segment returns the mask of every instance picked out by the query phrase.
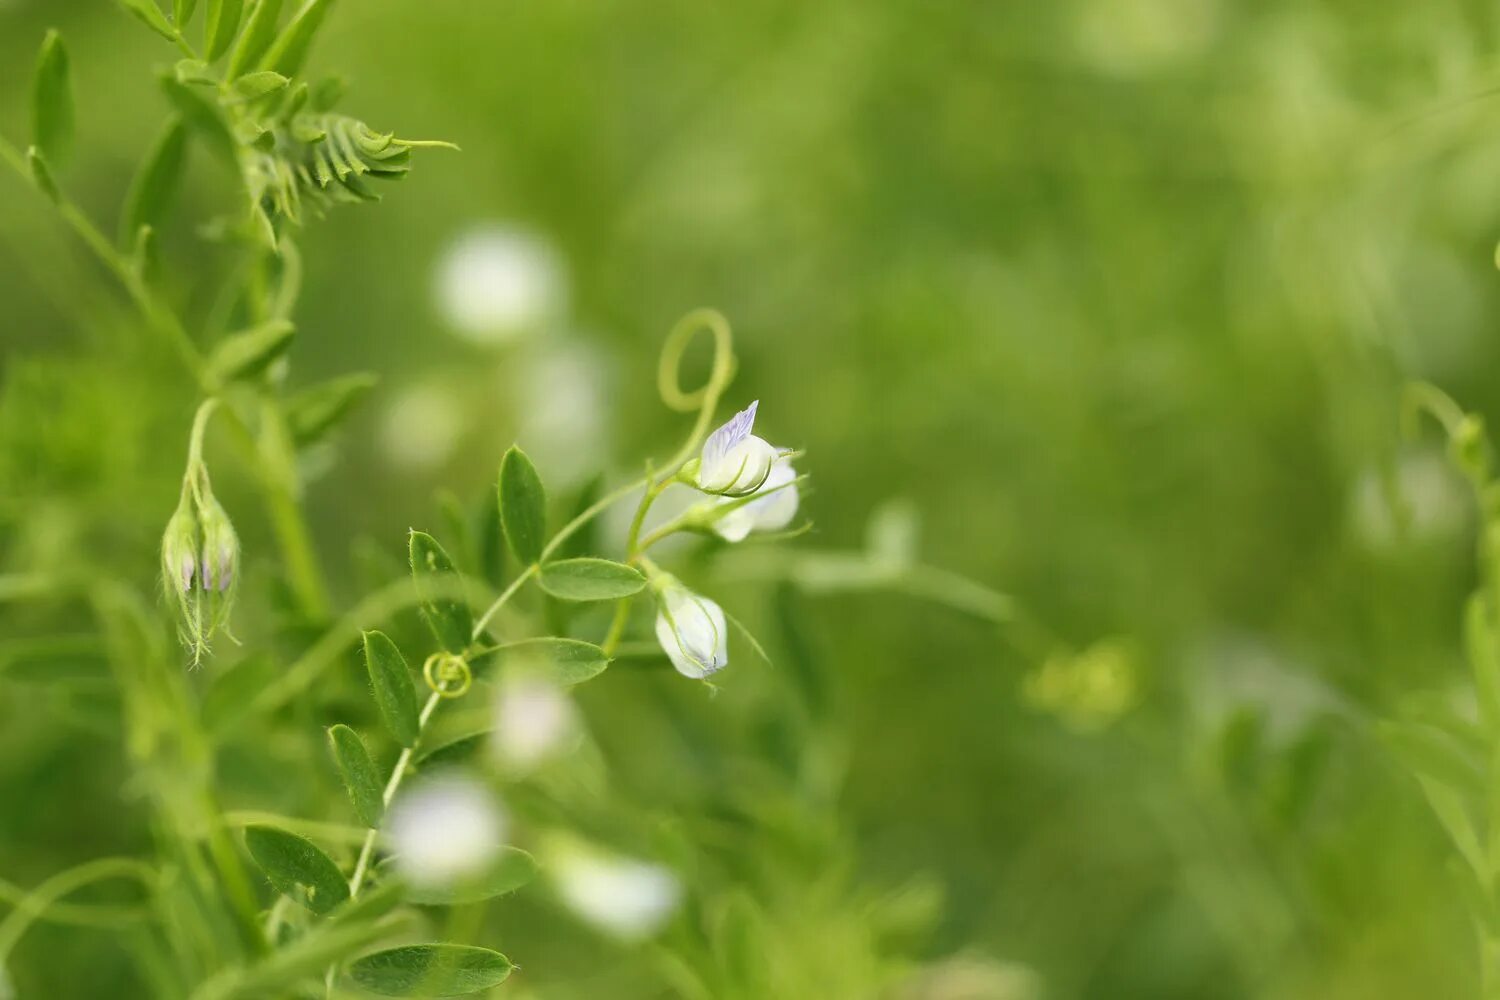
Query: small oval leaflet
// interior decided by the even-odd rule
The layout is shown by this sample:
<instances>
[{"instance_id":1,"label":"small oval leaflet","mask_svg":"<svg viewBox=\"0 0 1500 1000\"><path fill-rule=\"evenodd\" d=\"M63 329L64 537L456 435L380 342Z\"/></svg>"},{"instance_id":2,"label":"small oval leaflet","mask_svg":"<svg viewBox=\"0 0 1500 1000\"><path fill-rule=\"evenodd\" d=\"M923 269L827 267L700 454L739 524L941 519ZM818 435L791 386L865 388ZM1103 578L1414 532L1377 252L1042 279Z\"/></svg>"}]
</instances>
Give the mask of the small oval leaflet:
<instances>
[{"instance_id":1,"label":"small oval leaflet","mask_svg":"<svg viewBox=\"0 0 1500 1000\"><path fill-rule=\"evenodd\" d=\"M449 886L418 888L407 888L406 897L410 902L426 905L461 905L480 902L517 891L531 881L538 873L538 863L528 852L508 846L501 853L497 861L481 876Z\"/></svg>"},{"instance_id":2,"label":"small oval leaflet","mask_svg":"<svg viewBox=\"0 0 1500 1000\"><path fill-rule=\"evenodd\" d=\"M508 977L513 967L510 961L500 953L480 947L445 944L426 944L394 948L364 956L351 964L349 975L363 989L385 996L459 996L488 989L501 983Z\"/></svg>"},{"instance_id":3,"label":"small oval leaflet","mask_svg":"<svg viewBox=\"0 0 1500 1000\"><path fill-rule=\"evenodd\" d=\"M410 565L414 579L423 598L422 614L438 641L450 652L460 653L469 645L474 625L472 611L465 602L438 595L432 585L447 578L457 581L456 567L446 551L432 536L424 532L412 531L409 544Z\"/></svg>"},{"instance_id":4,"label":"small oval leaflet","mask_svg":"<svg viewBox=\"0 0 1500 1000\"><path fill-rule=\"evenodd\" d=\"M377 385L378 377L370 373L357 373L336 378L310 387L290 397L286 405L286 417L290 433L298 447L307 447L320 441L342 421L362 398Z\"/></svg>"},{"instance_id":5,"label":"small oval leaflet","mask_svg":"<svg viewBox=\"0 0 1500 1000\"><path fill-rule=\"evenodd\" d=\"M547 563L541 566L539 584L548 594L563 600L581 602L612 600L631 596L642 590L646 584L645 576L631 566L598 558L585 557Z\"/></svg>"},{"instance_id":6,"label":"small oval leaflet","mask_svg":"<svg viewBox=\"0 0 1500 1000\"><path fill-rule=\"evenodd\" d=\"M332 4L332 0L309 0L306 4L297 12L274 43L262 62L263 68L273 69L289 76L297 73L305 59L315 35L320 28Z\"/></svg>"},{"instance_id":7,"label":"small oval leaflet","mask_svg":"<svg viewBox=\"0 0 1500 1000\"><path fill-rule=\"evenodd\" d=\"M262 372L288 349L295 331L293 324L284 320L273 320L227 337L212 354L210 368L216 376L224 381L252 377Z\"/></svg>"},{"instance_id":8,"label":"small oval leaflet","mask_svg":"<svg viewBox=\"0 0 1500 1000\"><path fill-rule=\"evenodd\" d=\"M329 728L330 747L354 808L362 823L369 828L378 828L384 811L383 790L377 769L359 735L347 725L339 724Z\"/></svg>"},{"instance_id":9,"label":"small oval leaflet","mask_svg":"<svg viewBox=\"0 0 1500 1000\"><path fill-rule=\"evenodd\" d=\"M243 10L243 0L209 0L206 17L205 34L206 59L210 62L216 61L227 51L238 30Z\"/></svg>"},{"instance_id":10,"label":"small oval leaflet","mask_svg":"<svg viewBox=\"0 0 1500 1000\"><path fill-rule=\"evenodd\" d=\"M404 746L410 748L416 744L419 733L419 716L415 688L409 668L400 651L390 639L381 632L372 630L364 633L365 656L374 696L383 721L394 738Z\"/></svg>"},{"instance_id":11,"label":"small oval leaflet","mask_svg":"<svg viewBox=\"0 0 1500 1000\"><path fill-rule=\"evenodd\" d=\"M166 16L153 0L118 0L121 6L162 37L170 41L175 41L177 36L176 31Z\"/></svg>"},{"instance_id":12,"label":"small oval leaflet","mask_svg":"<svg viewBox=\"0 0 1500 1000\"><path fill-rule=\"evenodd\" d=\"M503 457L498 479L498 495L502 525L510 548L520 563L529 566L540 560L545 538L545 490L533 463L519 447L512 446Z\"/></svg>"},{"instance_id":13,"label":"small oval leaflet","mask_svg":"<svg viewBox=\"0 0 1500 1000\"><path fill-rule=\"evenodd\" d=\"M601 647L579 640L557 637L542 637L503 645L496 650L503 655L526 657L546 669L553 680L564 685L573 685L590 679L601 673L608 667L610 659Z\"/></svg>"},{"instance_id":14,"label":"small oval leaflet","mask_svg":"<svg viewBox=\"0 0 1500 1000\"><path fill-rule=\"evenodd\" d=\"M264 70L245 74L234 81L233 90L242 98L252 100L285 88L290 82L286 76L270 70Z\"/></svg>"},{"instance_id":15,"label":"small oval leaflet","mask_svg":"<svg viewBox=\"0 0 1500 1000\"><path fill-rule=\"evenodd\" d=\"M122 245L135 238L144 224L158 229L174 198L185 160L186 129L181 116L173 116L136 173L128 190L121 219L120 236Z\"/></svg>"},{"instance_id":16,"label":"small oval leaflet","mask_svg":"<svg viewBox=\"0 0 1500 1000\"><path fill-rule=\"evenodd\" d=\"M246 846L254 860L277 890L319 914L326 913L349 897L348 887L338 867L322 850L303 838L278 828L266 826L248 826L245 831Z\"/></svg>"},{"instance_id":17,"label":"small oval leaflet","mask_svg":"<svg viewBox=\"0 0 1500 1000\"><path fill-rule=\"evenodd\" d=\"M64 165L71 151L74 134L74 106L67 51L59 34L54 30L47 33L40 51L33 79L32 104L33 141L53 165Z\"/></svg>"}]
</instances>

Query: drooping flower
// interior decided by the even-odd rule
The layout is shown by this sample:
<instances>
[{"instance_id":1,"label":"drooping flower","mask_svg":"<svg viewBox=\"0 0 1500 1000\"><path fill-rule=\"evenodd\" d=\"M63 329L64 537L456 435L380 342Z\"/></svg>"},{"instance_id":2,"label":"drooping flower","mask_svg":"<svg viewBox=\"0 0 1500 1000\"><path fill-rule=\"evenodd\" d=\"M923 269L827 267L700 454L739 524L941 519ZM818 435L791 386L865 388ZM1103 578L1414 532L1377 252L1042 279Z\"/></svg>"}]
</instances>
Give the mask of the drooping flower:
<instances>
[{"instance_id":1,"label":"drooping flower","mask_svg":"<svg viewBox=\"0 0 1500 1000\"><path fill-rule=\"evenodd\" d=\"M577 710L568 696L558 685L539 676L522 675L508 680L501 686L495 707L495 728L492 740L492 750L498 762L510 771L521 772L529 771L563 749L564 745L578 732Z\"/></svg>"},{"instance_id":2,"label":"drooping flower","mask_svg":"<svg viewBox=\"0 0 1500 1000\"><path fill-rule=\"evenodd\" d=\"M753 494L764 486L779 455L778 449L752 433L758 405L757 400L709 435L702 448L698 462L695 485L704 492L734 497Z\"/></svg>"},{"instance_id":3,"label":"drooping flower","mask_svg":"<svg viewBox=\"0 0 1500 1000\"><path fill-rule=\"evenodd\" d=\"M449 886L481 874L500 852L505 834L505 818L487 788L473 779L452 773L430 778L396 798L387 817L386 832L398 873L413 887Z\"/></svg>"},{"instance_id":4,"label":"drooping flower","mask_svg":"<svg viewBox=\"0 0 1500 1000\"><path fill-rule=\"evenodd\" d=\"M178 504L164 532L161 553L162 588L176 615L180 641L192 652L193 664L198 665L209 650L211 641L220 629L228 632L228 620L238 583L239 541L229 517L212 492L206 470L199 464L189 469Z\"/></svg>"},{"instance_id":5,"label":"drooping flower","mask_svg":"<svg viewBox=\"0 0 1500 1000\"><path fill-rule=\"evenodd\" d=\"M662 865L603 852L590 846L570 842L550 853L548 868L561 901L579 918L611 936L628 941L640 940L650 937L669 919L678 906L682 895L681 883L673 871Z\"/></svg>"},{"instance_id":6,"label":"drooping flower","mask_svg":"<svg viewBox=\"0 0 1500 1000\"><path fill-rule=\"evenodd\" d=\"M719 500L718 505L724 509L711 523L712 530L730 543L741 541L754 531L778 531L786 528L796 515L800 498L796 483L797 475L789 459L780 459L774 463L762 486L748 502L726 497Z\"/></svg>"},{"instance_id":7,"label":"drooping flower","mask_svg":"<svg viewBox=\"0 0 1500 1000\"><path fill-rule=\"evenodd\" d=\"M677 671L690 678L703 679L723 668L728 664L726 616L718 604L685 588L674 578L662 573L655 584L659 610L656 623L656 634L659 642Z\"/></svg>"}]
</instances>

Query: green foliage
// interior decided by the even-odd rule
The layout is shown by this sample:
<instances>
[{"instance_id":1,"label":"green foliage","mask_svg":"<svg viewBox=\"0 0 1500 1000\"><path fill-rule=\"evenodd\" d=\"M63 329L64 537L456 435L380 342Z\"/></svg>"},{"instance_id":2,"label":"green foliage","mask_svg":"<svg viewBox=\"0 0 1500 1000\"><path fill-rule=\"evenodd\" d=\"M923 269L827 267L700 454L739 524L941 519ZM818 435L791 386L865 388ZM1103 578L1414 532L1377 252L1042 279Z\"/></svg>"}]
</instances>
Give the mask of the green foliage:
<instances>
[{"instance_id":1,"label":"green foliage","mask_svg":"<svg viewBox=\"0 0 1500 1000\"><path fill-rule=\"evenodd\" d=\"M578 684L596 677L609 666L610 658L600 646L579 640L554 637L543 637L505 644L498 648L501 654L541 668L557 683L564 685Z\"/></svg>"},{"instance_id":2,"label":"green foliage","mask_svg":"<svg viewBox=\"0 0 1500 1000\"><path fill-rule=\"evenodd\" d=\"M368 372L339 377L307 388L289 398L286 405L286 417L289 431L298 446L305 447L317 443L338 426L376 385L378 378Z\"/></svg>"},{"instance_id":3,"label":"green foliage","mask_svg":"<svg viewBox=\"0 0 1500 1000\"><path fill-rule=\"evenodd\" d=\"M382 719L388 731L402 745L409 748L415 746L420 730L416 692L406 661L392 640L379 631L366 631L364 635L364 653L372 691Z\"/></svg>"},{"instance_id":4,"label":"green foliage","mask_svg":"<svg viewBox=\"0 0 1500 1000\"><path fill-rule=\"evenodd\" d=\"M227 52L239 29L244 7L244 0L207 0L207 10L205 22L204 39L205 58L211 63L215 62Z\"/></svg>"},{"instance_id":5,"label":"green foliage","mask_svg":"<svg viewBox=\"0 0 1500 1000\"><path fill-rule=\"evenodd\" d=\"M423 599L422 614L441 645L449 651L460 652L470 645L474 624L472 613L465 602L443 594L445 589L450 591L458 579L455 565L447 553L437 541L426 533L413 530L409 538L409 557L412 574Z\"/></svg>"},{"instance_id":6,"label":"green foliage","mask_svg":"<svg viewBox=\"0 0 1500 1000\"><path fill-rule=\"evenodd\" d=\"M117 0L124 8L157 34L170 41L175 41L178 36L170 21L156 4L155 0Z\"/></svg>"},{"instance_id":7,"label":"green foliage","mask_svg":"<svg viewBox=\"0 0 1500 1000\"><path fill-rule=\"evenodd\" d=\"M420 888L410 888L405 891L406 898L413 903L428 905L471 905L513 893L530 883L538 874L538 863L532 855L517 848L505 848L497 860L478 876L446 886L437 885Z\"/></svg>"},{"instance_id":8,"label":"green foliage","mask_svg":"<svg viewBox=\"0 0 1500 1000\"><path fill-rule=\"evenodd\" d=\"M134 241L144 225L159 230L179 189L186 160L186 127L181 117L174 116L169 121L132 180L121 215L120 242L124 246Z\"/></svg>"},{"instance_id":9,"label":"green foliage","mask_svg":"<svg viewBox=\"0 0 1500 1000\"><path fill-rule=\"evenodd\" d=\"M326 914L349 898L349 890L337 865L324 852L307 840L289 832L268 826L250 826L245 831L246 846L250 854L277 891L292 898L317 914Z\"/></svg>"},{"instance_id":10,"label":"green foliage","mask_svg":"<svg viewBox=\"0 0 1500 1000\"><path fill-rule=\"evenodd\" d=\"M459 996L492 988L507 979L513 967L506 957L488 949L459 945L429 944L400 947L365 956L351 965L350 977L362 988L383 996Z\"/></svg>"},{"instance_id":11,"label":"green foliage","mask_svg":"<svg viewBox=\"0 0 1500 1000\"><path fill-rule=\"evenodd\" d=\"M505 453L499 472L498 485L499 508L505 535L511 551L519 562L527 565L537 563L540 559L545 539L546 523L546 495L541 479L530 459L515 445Z\"/></svg>"},{"instance_id":12,"label":"green foliage","mask_svg":"<svg viewBox=\"0 0 1500 1000\"><path fill-rule=\"evenodd\" d=\"M64 165L72 152L75 128L74 102L67 51L57 31L49 31L42 45L33 79L32 100L32 142L53 165Z\"/></svg>"},{"instance_id":13,"label":"green foliage","mask_svg":"<svg viewBox=\"0 0 1500 1000\"><path fill-rule=\"evenodd\" d=\"M217 380L228 381L255 377L284 355L291 345L295 329L294 324L284 320L272 320L252 328L229 335L215 349L209 361L209 369Z\"/></svg>"},{"instance_id":14,"label":"green foliage","mask_svg":"<svg viewBox=\"0 0 1500 1000\"><path fill-rule=\"evenodd\" d=\"M341 724L329 728L328 733L331 749L351 802L360 821L367 827L378 828L384 811L383 787L375 765L358 734L348 726Z\"/></svg>"},{"instance_id":15,"label":"green foliage","mask_svg":"<svg viewBox=\"0 0 1500 1000\"><path fill-rule=\"evenodd\" d=\"M563 600L581 602L616 600L632 596L640 592L646 585L645 577L634 567L589 556L546 563L542 566L539 575L539 585L550 595Z\"/></svg>"}]
</instances>

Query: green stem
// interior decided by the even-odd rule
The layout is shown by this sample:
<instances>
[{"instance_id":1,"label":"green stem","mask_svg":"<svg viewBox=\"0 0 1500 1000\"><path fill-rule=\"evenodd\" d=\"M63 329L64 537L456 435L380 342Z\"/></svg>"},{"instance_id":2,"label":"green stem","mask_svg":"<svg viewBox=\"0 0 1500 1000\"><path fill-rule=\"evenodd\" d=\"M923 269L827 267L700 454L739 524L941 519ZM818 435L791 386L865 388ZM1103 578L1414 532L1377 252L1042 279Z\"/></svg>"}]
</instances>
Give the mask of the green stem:
<instances>
[{"instance_id":1,"label":"green stem","mask_svg":"<svg viewBox=\"0 0 1500 1000\"><path fill-rule=\"evenodd\" d=\"M412 747L407 747L402 750L382 795L383 806L389 807L404 778L428 722L443 698L441 693L433 690L419 715L418 736ZM367 875L379 832L378 828L369 828L350 882L350 897L357 896Z\"/></svg>"},{"instance_id":2,"label":"green stem","mask_svg":"<svg viewBox=\"0 0 1500 1000\"><path fill-rule=\"evenodd\" d=\"M483 633L486 626L489 622L527 581L537 574L539 570L539 564L532 564L516 577L488 608L477 621L471 635L471 643L477 640Z\"/></svg>"},{"instance_id":3,"label":"green stem","mask_svg":"<svg viewBox=\"0 0 1500 1000\"><path fill-rule=\"evenodd\" d=\"M0 965L5 960L30 925L45 914L55 901L85 886L96 882L119 878L134 878L150 889L155 887L157 874L155 870L140 860L129 858L102 858L85 863L52 876L16 903L15 908L0 925Z\"/></svg>"}]
</instances>

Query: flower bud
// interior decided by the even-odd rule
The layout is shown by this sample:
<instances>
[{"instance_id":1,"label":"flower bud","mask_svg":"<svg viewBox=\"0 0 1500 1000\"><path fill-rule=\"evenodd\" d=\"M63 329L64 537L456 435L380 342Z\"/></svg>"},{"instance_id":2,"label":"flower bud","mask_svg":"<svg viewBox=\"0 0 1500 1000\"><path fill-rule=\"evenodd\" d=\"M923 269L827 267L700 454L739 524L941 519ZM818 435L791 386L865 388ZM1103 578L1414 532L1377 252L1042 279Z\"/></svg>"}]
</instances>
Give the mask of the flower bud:
<instances>
[{"instance_id":1,"label":"flower bud","mask_svg":"<svg viewBox=\"0 0 1500 1000\"><path fill-rule=\"evenodd\" d=\"M696 472L696 487L704 492L734 497L752 495L766 483L779 454L776 448L752 433L758 405L758 400L709 435L702 448Z\"/></svg>"},{"instance_id":2,"label":"flower bud","mask_svg":"<svg viewBox=\"0 0 1500 1000\"><path fill-rule=\"evenodd\" d=\"M178 617L179 638L192 652L195 666L208 651L210 642L219 629L226 629L235 589L239 554L238 538L226 512L213 495L206 472L199 464L190 468L178 506L164 531L161 559L163 588Z\"/></svg>"},{"instance_id":3,"label":"flower bud","mask_svg":"<svg viewBox=\"0 0 1500 1000\"><path fill-rule=\"evenodd\" d=\"M162 576L164 592L178 600L193 590L198 567L198 521L186 492L169 520L163 537L162 548Z\"/></svg>"},{"instance_id":4,"label":"flower bud","mask_svg":"<svg viewBox=\"0 0 1500 1000\"><path fill-rule=\"evenodd\" d=\"M205 590L222 594L230 590L237 581L236 567L238 562L239 546L237 535L225 511L212 494L207 494L201 512L202 546L199 558L201 569L201 581Z\"/></svg>"},{"instance_id":5,"label":"flower bud","mask_svg":"<svg viewBox=\"0 0 1500 1000\"><path fill-rule=\"evenodd\" d=\"M655 635L677 671L691 679L704 679L727 665L727 627L724 612L714 601L688 590L672 577L662 573L655 584L659 608Z\"/></svg>"},{"instance_id":6,"label":"flower bud","mask_svg":"<svg viewBox=\"0 0 1500 1000\"><path fill-rule=\"evenodd\" d=\"M713 531L729 542L741 541L754 531L778 531L786 528L796 515L799 503L796 473L789 460L780 460L773 465L762 486L747 503L744 499L721 498L718 502L718 509L710 525Z\"/></svg>"}]
</instances>

